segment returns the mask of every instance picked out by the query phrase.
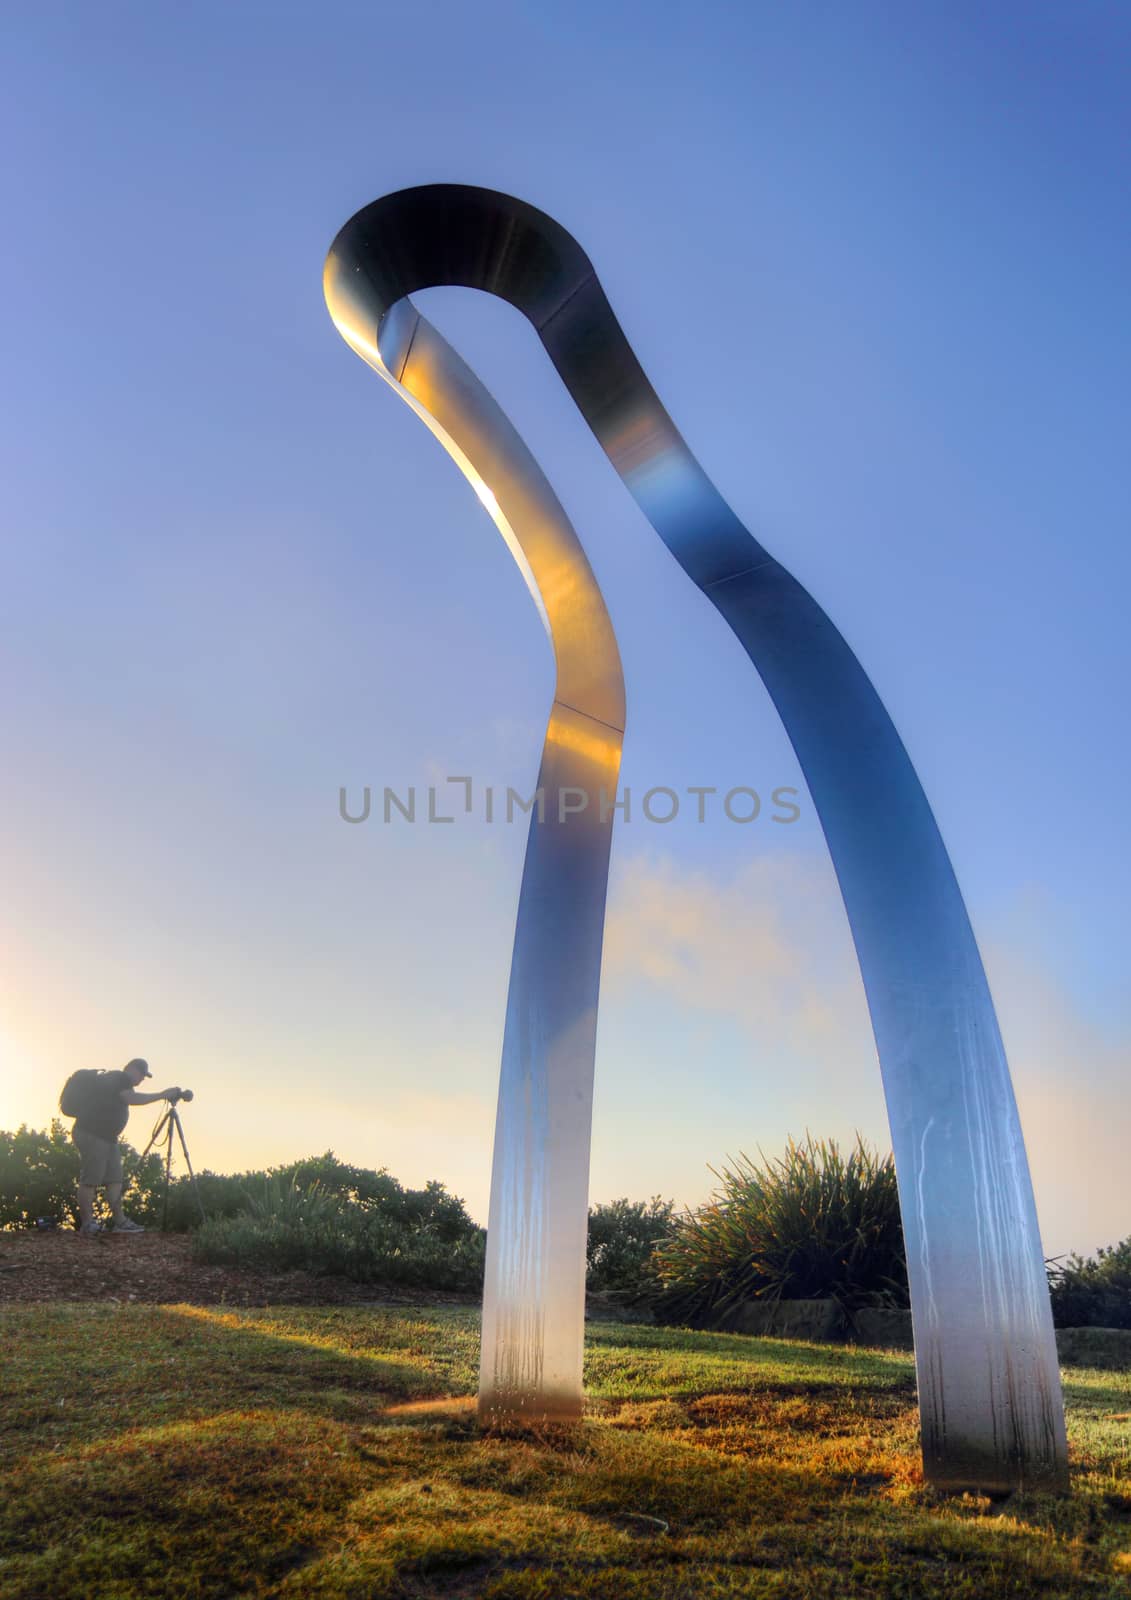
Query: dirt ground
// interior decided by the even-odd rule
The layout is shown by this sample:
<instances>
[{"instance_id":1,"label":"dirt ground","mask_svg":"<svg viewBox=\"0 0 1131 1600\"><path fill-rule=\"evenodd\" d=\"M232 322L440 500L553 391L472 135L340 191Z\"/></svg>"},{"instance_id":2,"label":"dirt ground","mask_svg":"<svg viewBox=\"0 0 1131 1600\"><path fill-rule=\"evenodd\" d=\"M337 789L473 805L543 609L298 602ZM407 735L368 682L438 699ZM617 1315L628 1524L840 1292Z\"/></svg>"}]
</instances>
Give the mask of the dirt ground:
<instances>
[{"instance_id":1,"label":"dirt ground","mask_svg":"<svg viewBox=\"0 0 1131 1600\"><path fill-rule=\"evenodd\" d=\"M183 1234L103 1235L86 1239L69 1229L56 1232L0 1232L0 1306L19 1302L90 1301L249 1306L296 1304L422 1303L476 1303L479 1297L359 1283L297 1271L276 1274L195 1262L191 1257L189 1236Z\"/></svg>"}]
</instances>

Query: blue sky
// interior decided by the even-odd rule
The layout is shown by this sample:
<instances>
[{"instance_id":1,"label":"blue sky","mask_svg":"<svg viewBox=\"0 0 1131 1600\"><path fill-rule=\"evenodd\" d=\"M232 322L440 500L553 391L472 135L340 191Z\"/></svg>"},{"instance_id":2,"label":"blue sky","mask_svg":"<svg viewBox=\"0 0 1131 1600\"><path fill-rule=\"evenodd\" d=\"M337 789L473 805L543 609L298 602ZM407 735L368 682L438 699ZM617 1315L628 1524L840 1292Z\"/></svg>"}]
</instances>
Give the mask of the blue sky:
<instances>
[{"instance_id":1,"label":"blue sky","mask_svg":"<svg viewBox=\"0 0 1131 1600\"><path fill-rule=\"evenodd\" d=\"M1089 1249L1131 1233L1123 1144L1129 1106L1127 739L1128 134L1131 15L1117 4L589 6L57 5L46 1L13 13L1 201L14 245L0 264L6 319L0 550L0 728L4 758L0 1125L46 1124L67 1070L148 1055L159 1078L196 1087L190 1132L197 1161L222 1170L326 1149L416 1182L442 1177L485 1218L495 1088L524 830L466 819L448 828L342 824L337 791L474 774L478 784L532 786L554 678L540 621L495 528L433 439L340 342L322 305L320 265L337 227L377 194L423 181L468 181L518 194L558 218L585 246L647 372L702 463L758 537L812 589L860 655L908 744L956 864L998 1002L1034 1168L1046 1250ZM599 1036L592 1195L706 1197L710 1163L811 1130L888 1142L877 1069L843 914L808 798L796 826L633 822L615 836ZM479 294L432 290L420 303L482 375L536 452L587 547L618 632L629 695L624 784L803 786L786 739L736 643L641 519L516 312Z\"/></svg>"}]
</instances>

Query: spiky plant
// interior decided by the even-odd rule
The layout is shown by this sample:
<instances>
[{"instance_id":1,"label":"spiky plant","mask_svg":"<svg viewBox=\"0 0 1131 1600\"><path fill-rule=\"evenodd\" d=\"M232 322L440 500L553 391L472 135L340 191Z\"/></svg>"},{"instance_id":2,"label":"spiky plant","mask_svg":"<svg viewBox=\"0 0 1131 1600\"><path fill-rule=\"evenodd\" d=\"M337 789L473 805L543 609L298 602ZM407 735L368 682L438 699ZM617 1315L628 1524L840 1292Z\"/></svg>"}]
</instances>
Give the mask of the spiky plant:
<instances>
[{"instance_id":1,"label":"spiky plant","mask_svg":"<svg viewBox=\"0 0 1131 1600\"><path fill-rule=\"evenodd\" d=\"M663 1288L660 1310L666 1316L691 1321L704 1320L741 1300L835 1298L848 1312L867 1304L908 1304L905 1256L893 1157L879 1158L857 1134L855 1146L845 1157L834 1140L815 1140L808 1133L803 1144L790 1140L784 1156L754 1163L744 1155L714 1173L721 1185L705 1206L677 1220L671 1238L656 1245L654 1260Z\"/></svg>"}]
</instances>

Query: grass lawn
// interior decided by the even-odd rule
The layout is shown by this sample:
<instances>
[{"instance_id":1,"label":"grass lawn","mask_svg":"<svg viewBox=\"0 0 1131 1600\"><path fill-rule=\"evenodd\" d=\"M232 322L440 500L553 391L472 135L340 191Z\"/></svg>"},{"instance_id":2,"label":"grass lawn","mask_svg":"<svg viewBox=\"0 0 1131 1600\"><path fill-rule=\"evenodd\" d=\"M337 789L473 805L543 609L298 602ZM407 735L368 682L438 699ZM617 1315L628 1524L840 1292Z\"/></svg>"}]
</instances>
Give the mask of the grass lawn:
<instances>
[{"instance_id":1,"label":"grass lawn","mask_svg":"<svg viewBox=\"0 0 1131 1600\"><path fill-rule=\"evenodd\" d=\"M0 1591L5 1600L127 1600L134 1596L488 1597L492 1600L683 1597L1024 1596L1131 1596L1131 1394L1125 1375L1079 1370L1065 1374L1075 1486L1071 1498L940 1499L921 1483L910 1356L620 1325L589 1325L586 1371L590 1413L578 1427L531 1439L480 1435L473 1420L479 1317L463 1309L290 1308L277 1310L52 1304L16 1306L2 1316Z\"/></svg>"}]
</instances>

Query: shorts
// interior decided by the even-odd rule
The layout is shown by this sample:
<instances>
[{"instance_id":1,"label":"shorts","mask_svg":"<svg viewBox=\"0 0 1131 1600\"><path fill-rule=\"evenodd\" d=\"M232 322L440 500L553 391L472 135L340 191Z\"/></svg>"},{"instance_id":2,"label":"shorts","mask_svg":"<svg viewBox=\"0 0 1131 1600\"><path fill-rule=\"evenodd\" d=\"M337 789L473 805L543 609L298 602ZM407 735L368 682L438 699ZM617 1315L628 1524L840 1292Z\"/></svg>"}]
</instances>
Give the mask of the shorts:
<instances>
[{"instance_id":1,"label":"shorts","mask_svg":"<svg viewBox=\"0 0 1131 1600\"><path fill-rule=\"evenodd\" d=\"M117 1140L106 1140L76 1125L72 1131L72 1139L81 1156L80 1184L92 1186L120 1184L122 1180L121 1148Z\"/></svg>"}]
</instances>

